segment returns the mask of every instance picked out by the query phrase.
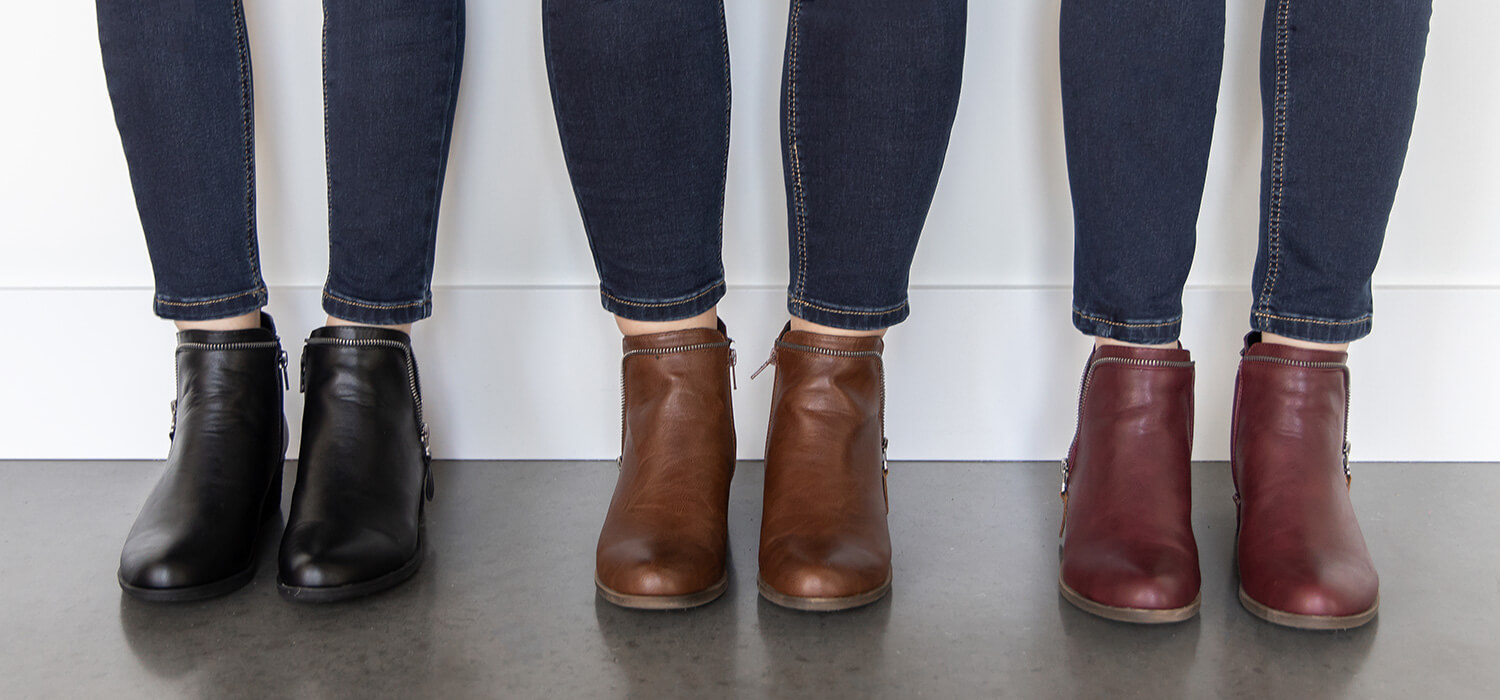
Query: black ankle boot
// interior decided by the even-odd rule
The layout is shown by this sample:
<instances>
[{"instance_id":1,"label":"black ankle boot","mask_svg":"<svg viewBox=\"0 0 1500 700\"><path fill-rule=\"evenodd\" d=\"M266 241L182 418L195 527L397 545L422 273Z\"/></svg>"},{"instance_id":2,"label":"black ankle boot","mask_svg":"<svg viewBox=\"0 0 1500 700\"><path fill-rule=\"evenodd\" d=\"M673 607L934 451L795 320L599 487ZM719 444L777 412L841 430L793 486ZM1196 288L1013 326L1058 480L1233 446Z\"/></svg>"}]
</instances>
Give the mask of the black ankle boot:
<instances>
[{"instance_id":1,"label":"black ankle boot","mask_svg":"<svg viewBox=\"0 0 1500 700\"><path fill-rule=\"evenodd\" d=\"M279 556L279 589L290 601L329 602L363 596L395 586L416 573L424 554L421 523L424 497L431 498L430 456L423 418L417 369L408 334L370 327L329 326L313 331L302 357L302 388L306 395L298 470L290 513Z\"/></svg>"},{"instance_id":2,"label":"black ankle boot","mask_svg":"<svg viewBox=\"0 0 1500 700\"><path fill-rule=\"evenodd\" d=\"M167 466L132 527L122 551L118 579L123 590L134 597L155 601L190 601L222 595L242 587L253 578L258 557L258 537L267 518L279 513L282 469L287 433L283 412L286 358L269 315L261 314L262 328L236 331L179 331L176 354L177 398L173 403L173 425Z\"/></svg>"}]
</instances>

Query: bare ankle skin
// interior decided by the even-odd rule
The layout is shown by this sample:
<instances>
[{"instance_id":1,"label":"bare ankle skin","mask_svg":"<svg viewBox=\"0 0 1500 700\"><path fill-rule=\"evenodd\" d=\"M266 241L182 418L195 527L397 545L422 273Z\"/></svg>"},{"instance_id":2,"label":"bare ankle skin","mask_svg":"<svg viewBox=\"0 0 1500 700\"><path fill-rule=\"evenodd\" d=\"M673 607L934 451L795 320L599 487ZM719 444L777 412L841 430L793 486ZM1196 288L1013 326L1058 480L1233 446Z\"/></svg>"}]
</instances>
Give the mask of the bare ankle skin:
<instances>
[{"instance_id":1,"label":"bare ankle skin","mask_svg":"<svg viewBox=\"0 0 1500 700\"><path fill-rule=\"evenodd\" d=\"M1266 332L1262 336L1262 341L1306 349L1339 352L1347 352L1350 344L1346 343L1320 343L1289 338Z\"/></svg>"},{"instance_id":2,"label":"bare ankle skin","mask_svg":"<svg viewBox=\"0 0 1500 700\"><path fill-rule=\"evenodd\" d=\"M1180 341L1174 341L1162 344L1145 344L1133 343L1114 339L1097 336L1093 338L1095 350L1108 345L1131 347L1173 349L1178 349L1182 347Z\"/></svg>"},{"instance_id":3,"label":"bare ankle skin","mask_svg":"<svg viewBox=\"0 0 1500 700\"><path fill-rule=\"evenodd\" d=\"M627 319L619 316L615 316L616 325L624 336L644 335L681 330L704 328L709 329L716 329L718 322L716 306L700 314L689 318L662 322L646 322Z\"/></svg>"},{"instance_id":4,"label":"bare ankle skin","mask_svg":"<svg viewBox=\"0 0 1500 700\"><path fill-rule=\"evenodd\" d=\"M813 323L793 316L790 320L792 330L809 332L826 335L854 337L884 337L888 329L884 328L869 330L855 330L836 328Z\"/></svg>"},{"instance_id":5,"label":"bare ankle skin","mask_svg":"<svg viewBox=\"0 0 1500 700\"><path fill-rule=\"evenodd\" d=\"M260 311L256 310L243 315L227 318L196 321L174 321L176 329L180 331L189 330L231 331L238 330L255 329L260 327Z\"/></svg>"},{"instance_id":6,"label":"bare ankle skin","mask_svg":"<svg viewBox=\"0 0 1500 700\"><path fill-rule=\"evenodd\" d=\"M381 328L400 331L410 336L412 332L413 324L384 325L360 323L337 318L332 316L328 316L325 325L330 326L361 326Z\"/></svg>"}]
</instances>

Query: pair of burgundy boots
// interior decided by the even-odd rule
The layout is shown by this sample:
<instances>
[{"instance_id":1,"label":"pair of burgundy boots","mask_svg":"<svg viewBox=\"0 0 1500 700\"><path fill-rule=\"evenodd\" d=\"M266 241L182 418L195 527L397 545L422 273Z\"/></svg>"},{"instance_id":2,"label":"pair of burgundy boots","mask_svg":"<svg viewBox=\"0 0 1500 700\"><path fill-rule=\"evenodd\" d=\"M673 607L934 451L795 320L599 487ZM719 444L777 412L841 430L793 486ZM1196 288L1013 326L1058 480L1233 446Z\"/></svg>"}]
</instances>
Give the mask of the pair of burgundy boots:
<instances>
[{"instance_id":1,"label":"pair of burgundy boots","mask_svg":"<svg viewBox=\"0 0 1500 700\"><path fill-rule=\"evenodd\" d=\"M1347 354L1261 342L1258 333L1247 337L1236 382L1230 463L1236 491L1239 598L1246 609L1269 622L1302 629L1346 629L1369 623L1379 607L1378 578L1351 505L1346 432L1349 388ZM1078 430L1063 469L1062 497L1064 508L1059 586L1064 597L1082 610L1110 619L1140 623L1168 623L1195 616L1201 603L1198 554L1191 526L1190 458L1193 427L1193 364L1187 350L1108 346L1093 351L1081 387Z\"/></svg>"},{"instance_id":2,"label":"pair of burgundy boots","mask_svg":"<svg viewBox=\"0 0 1500 700\"><path fill-rule=\"evenodd\" d=\"M843 610L875 602L890 590L892 570L885 483L882 342L878 337L842 337L787 329L777 339L770 363L777 366L767 438L758 585L761 596L780 606L809 611ZM730 395L734 354L722 322L717 329L690 329L625 338L622 365L622 442L619 479L598 541L595 581L600 596L616 605L640 609L681 609L710 603L727 589L728 505L736 451Z\"/></svg>"}]
</instances>

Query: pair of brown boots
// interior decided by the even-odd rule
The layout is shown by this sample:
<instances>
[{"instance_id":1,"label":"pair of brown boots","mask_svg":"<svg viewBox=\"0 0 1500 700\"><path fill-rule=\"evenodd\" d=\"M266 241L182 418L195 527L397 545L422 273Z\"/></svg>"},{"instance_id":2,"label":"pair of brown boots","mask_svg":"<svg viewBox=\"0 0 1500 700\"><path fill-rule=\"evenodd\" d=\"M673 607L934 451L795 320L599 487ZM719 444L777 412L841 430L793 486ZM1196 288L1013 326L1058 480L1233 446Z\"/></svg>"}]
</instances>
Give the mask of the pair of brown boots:
<instances>
[{"instance_id":1,"label":"pair of brown boots","mask_svg":"<svg viewBox=\"0 0 1500 700\"><path fill-rule=\"evenodd\" d=\"M759 590L768 601L790 608L829 611L861 606L878 600L889 590L892 570L885 483L882 342L879 338L830 336L784 329L771 355L777 368L766 448L764 501L759 556ZM619 478L598 543L595 582L602 598L625 607L647 609L689 608L713 601L727 589L728 502L735 461L735 438L730 391L734 353L722 322L717 330L695 329L626 337L622 362L622 441Z\"/></svg>"},{"instance_id":2,"label":"pair of brown boots","mask_svg":"<svg viewBox=\"0 0 1500 700\"><path fill-rule=\"evenodd\" d=\"M1378 578L1350 503L1347 426L1349 379L1346 354L1262 342L1256 333L1247 337L1236 383L1231 451L1238 524L1236 552L1240 601L1250 612L1272 623L1307 629L1343 629L1361 626L1374 618L1379 603ZM1193 364L1187 350L1105 346L1091 355L1081 387L1078 430L1063 469L1064 522L1059 586L1065 598L1087 612L1124 622L1157 623L1185 620L1197 613L1201 602L1198 554L1191 526L1190 460L1193 425Z\"/></svg>"}]
</instances>

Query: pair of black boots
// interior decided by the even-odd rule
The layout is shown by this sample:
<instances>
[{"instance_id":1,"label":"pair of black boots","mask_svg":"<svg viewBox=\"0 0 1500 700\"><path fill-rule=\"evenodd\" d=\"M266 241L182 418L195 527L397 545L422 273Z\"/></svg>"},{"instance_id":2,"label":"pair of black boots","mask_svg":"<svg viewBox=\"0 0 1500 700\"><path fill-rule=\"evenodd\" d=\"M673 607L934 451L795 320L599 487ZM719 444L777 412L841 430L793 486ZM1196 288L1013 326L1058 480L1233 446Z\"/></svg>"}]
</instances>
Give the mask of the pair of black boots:
<instances>
[{"instance_id":1,"label":"pair of black boots","mask_svg":"<svg viewBox=\"0 0 1500 700\"><path fill-rule=\"evenodd\" d=\"M278 588L288 600L327 603L366 595L395 586L415 574L423 559L422 509L433 493L430 459L415 360L407 334L380 328L331 326L313 331L302 355L301 390L306 394L299 463L289 516L280 546ZM269 315L261 314L261 328L235 331L181 331L176 352L177 390L167 468L142 509L123 547L118 579L125 593L151 601L190 601L222 595L240 588L254 578L261 536L280 515L283 463L289 437L282 404L287 382L287 358Z\"/></svg>"}]
</instances>

